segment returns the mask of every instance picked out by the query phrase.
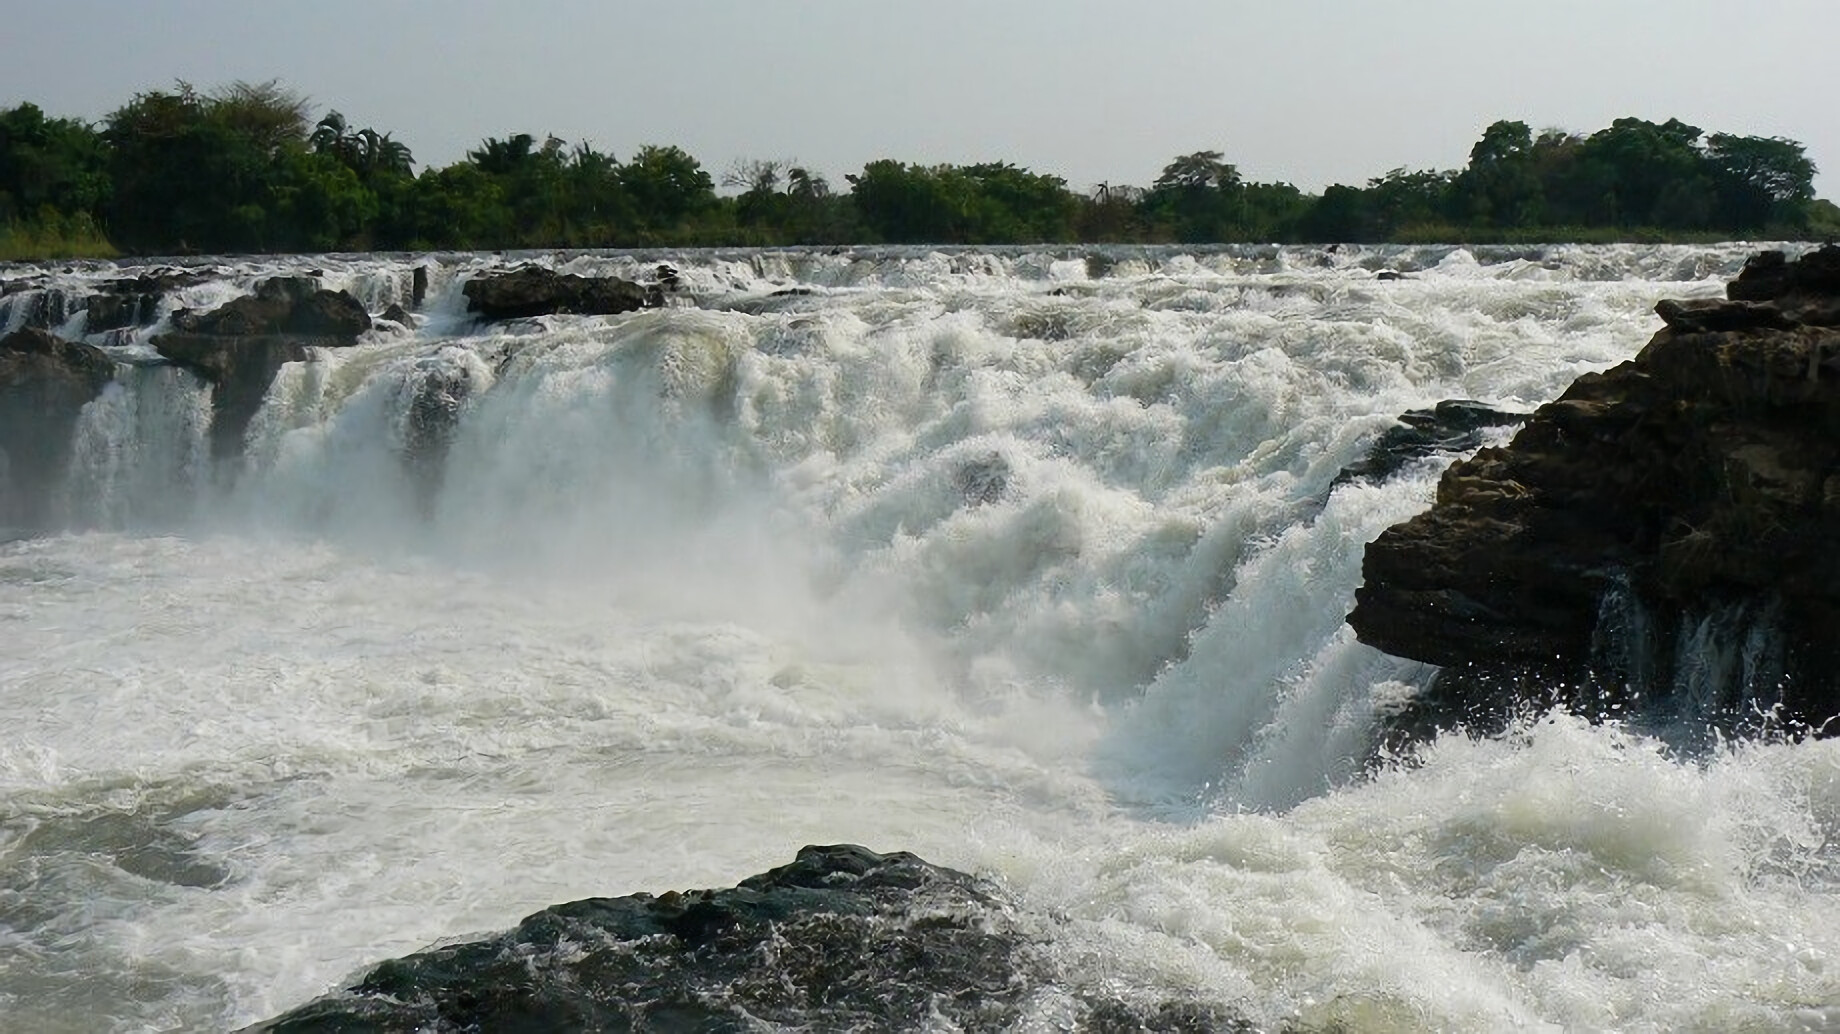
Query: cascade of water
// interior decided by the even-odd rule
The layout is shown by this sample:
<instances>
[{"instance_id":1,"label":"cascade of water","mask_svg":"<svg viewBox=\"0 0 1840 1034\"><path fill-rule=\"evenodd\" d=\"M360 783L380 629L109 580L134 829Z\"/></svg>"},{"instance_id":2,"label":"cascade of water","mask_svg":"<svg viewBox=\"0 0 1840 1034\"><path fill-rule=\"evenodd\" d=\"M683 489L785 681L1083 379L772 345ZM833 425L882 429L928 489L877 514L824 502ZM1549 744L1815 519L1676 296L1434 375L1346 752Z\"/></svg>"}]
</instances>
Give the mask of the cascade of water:
<instances>
[{"instance_id":1,"label":"cascade of water","mask_svg":"<svg viewBox=\"0 0 1840 1034\"><path fill-rule=\"evenodd\" d=\"M482 327L465 315L461 283L505 259L356 257L230 262L161 303L208 309L269 276L316 270L375 309L412 293L416 265L430 269L419 321L282 368L235 458L209 459L210 391L188 373L151 362L147 327L111 349L133 365L81 415L62 506L73 531L0 548L0 941L0 1016L34 1030L237 1027L321 993L367 963L584 895L718 885L784 860L799 842L859 841L997 873L1033 912L1068 980L1163 988L1241 1006L1270 1029L1782 1029L1831 1023L1840 914L1840 743L1755 743L1679 758L1629 728L1552 718L1499 739L1441 738L1400 767L1356 773L1373 719L1425 674L1353 642L1342 623L1367 540L1432 497L1436 459L1377 484L1336 477L1399 412L1458 396L1528 408L1640 347L1655 296L1711 294L1750 249L1730 248L1106 248L519 255L574 272L650 279L660 261L679 270L673 308L607 318L555 316ZM1662 653L1615 645L1660 641L1628 599L1606 599L1606 640L1632 672L1676 667L1711 707L1735 684L1767 688L1773 655L1767 613L1698 615Z\"/></svg>"},{"instance_id":2,"label":"cascade of water","mask_svg":"<svg viewBox=\"0 0 1840 1034\"><path fill-rule=\"evenodd\" d=\"M211 416L209 387L187 372L174 367L129 365L119 369L117 380L83 410L76 427L69 471L58 508L67 527L148 530L183 527L204 503L211 472L208 434Z\"/></svg>"},{"instance_id":3,"label":"cascade of water","mask_svg":"<svg viewBox=\"0 0 1840 1034\"><path fill-rule=\"evenodd\" d=\"M1683 729L1704 731L1729 722L1730 718L1765 718L1779 700L1785 669L1785 654L1777 606L1736 603L1719 606L1701 615L1681 615L1673 669L1674 723Z\"/></svg>"}]
</instances>

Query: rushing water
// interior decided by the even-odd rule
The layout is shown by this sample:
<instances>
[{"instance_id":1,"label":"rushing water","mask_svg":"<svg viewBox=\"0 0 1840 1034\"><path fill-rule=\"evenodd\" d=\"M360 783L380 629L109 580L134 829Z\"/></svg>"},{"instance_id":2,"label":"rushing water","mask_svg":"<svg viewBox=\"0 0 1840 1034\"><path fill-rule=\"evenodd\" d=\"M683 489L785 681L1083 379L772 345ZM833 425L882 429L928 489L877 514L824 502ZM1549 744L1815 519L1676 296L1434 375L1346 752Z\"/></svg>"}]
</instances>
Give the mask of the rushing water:
<instances>
[{"instance_id":1,"label":"rushing water","mask_svg":"<svg viewBox=\"0 0 1840 1034\"><path fill-rule=\"evenodd\" d=\"M276 273L315 269L377 310L408 297L416 264L433 271L424 322L283 369L235 462L211 459L209 392L184 371L147 363L152 329L97 336L125 365L81 420L57 509L66 530L0 547L0 1030L216 1030L257 1020L337 986L368 962L510 923L545 904L593 895L729 884L815 842L858 842L992 875L1043 916L1074 985L1194 991L1267 1023L1356 1030L1832 1030L1840 1016L1840 743L1734 743L1682 757L1637 730L1551 717L1494 740L1447 736L1398 766L1361 774L1375 714L1429 674L1357 644L1344 624L1366 540L1429 504L1437 461L1379 485L1331 482L1398 413L1457 396L1528 409L1641 347L1657 298L1715 295L1749 249L1708 248L732 253L673 254L683 286L669 309L480 326L464 317L459 282L502 261L481 255L233 264L166 303L208 308ZM412 402L429 381L467 386L439 476L411 472ZM43 320L81 337L85 315L55 299L120 270L49 272L49 291L8 296L0 325ZM659 255L534 256L572 271L647 277Z\"/></svg>"}]
</instances>

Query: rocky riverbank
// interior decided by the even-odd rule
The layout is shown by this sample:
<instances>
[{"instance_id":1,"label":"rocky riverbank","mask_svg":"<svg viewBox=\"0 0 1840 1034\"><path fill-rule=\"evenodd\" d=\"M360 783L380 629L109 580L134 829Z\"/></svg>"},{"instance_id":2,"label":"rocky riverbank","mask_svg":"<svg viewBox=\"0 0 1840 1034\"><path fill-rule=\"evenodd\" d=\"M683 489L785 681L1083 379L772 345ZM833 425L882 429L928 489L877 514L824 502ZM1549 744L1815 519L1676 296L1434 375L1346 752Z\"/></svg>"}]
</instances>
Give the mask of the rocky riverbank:
<instances>
[{"instance_id":1,"label":"rocky riverbank","mask_svg":"<svg viewBox=\"0 0 1840 1034\"><path fill-rule=\"evenodd\" d=\"M1401 718L1403 729L1498 722L1521 706L1563 702L1594 714L1647 713L1730 728L1769 724L1818 729L1840 709L1840 430L1840 247L1829 246L1792 262L1777 251L1753 257L1721 300L1663 301L1655 308L1667 326L1629 363L1579 378L1560 398L1540 408L1508 446L1483 450L1446 471L1432 509L1387 531L1369 546L1351 624L1362 640L1387 652L1445 667L1431 688Z\"/></svg>"}]
</instances>

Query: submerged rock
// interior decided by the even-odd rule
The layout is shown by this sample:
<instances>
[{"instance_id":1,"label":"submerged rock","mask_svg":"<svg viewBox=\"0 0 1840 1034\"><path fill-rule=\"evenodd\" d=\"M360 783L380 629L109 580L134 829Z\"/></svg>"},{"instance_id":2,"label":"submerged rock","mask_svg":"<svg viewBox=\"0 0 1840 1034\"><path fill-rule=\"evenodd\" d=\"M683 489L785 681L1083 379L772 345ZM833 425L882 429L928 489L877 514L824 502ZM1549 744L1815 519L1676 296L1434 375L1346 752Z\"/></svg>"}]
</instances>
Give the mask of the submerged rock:
<instances>
[{"instance_id":1,"label":"submerged rock","mask_svg":"<svg viewBox=\"0 0 1840 1034\"><path fill-rule=\"evenodd\" d=\"M313 347L350 347L372 322L361 303L349 293L324 290L311 277L275 277L261 282L253 295L242 297L204 313L180 311L172 320L173 329L152 339L155 349L167 359L194 372L213 386L213 453L219 456L235 455L275 376L284 364L307 360Z\"/></svg>"},{"instance_id":2,"label":"submerged rock","mask_svg":"<svg viewBox=\"0 0 1840 1034\"><path fill-rule=\"evenodd\" d=\"M508 272L483 274L465 283L461 290L468 302L468 310L490 322L552 314L606 315L626 312L658 304L658 299L641 284L615 277L585 277L536 266L527 266Z\"/></svg>"},{"instance_id":3,"label":"submerged rock","mask_svg":"<svg viewBox=\"0 0 1840 1034\"><path fill-rule=\"evenodd\" d=\"M398 303L391 303L377 318L391 322L409 330L414 330L417 325L415 317Z\"/></svg>"},{"instance_id":4,"label":"submerged rock","mask_svg":"<svg viewBox=\"0 0 1840 1034\"><path fill-rule=\"evenodd\" d=\"M376 966L352 987L249 1029L272 1034L315 1032L603 1031L906 1030L921 1028L987 1031L1014 1029L1048 993L1066 998L1058 1013L1082 1030L1230 1031L1251 1029L1225 1008L1193 1002L1128 1002L1110 994L1066 995L1027 921L990 883L901 852L881 854L853 845L803 848L795 861L727 889L589 899L544 909L499 936L430 950Z\"/></svg>"},{"instance_id":5,"label":"submerged rock","mask_svg":"<svg viewBox=\"0 0 1840 1034\"><path fill-rule=\"evenodd\" d=\"M1498 719L1522 704L1555 701L1606 711L1643 708L1737 727L1759 713L1816 726L1840 712L1840 326L1840 249L1830 246L1791 264L1777 252L1753 259L1722 301L1659 304L1666 325L1631 362L1578 379L1559 399L1540 408L1507 447L1485 449L1446 471L1432 509L1384 533L1368 547L1351 623L1362 641L1393 654L1446 667L1404 722L1419 727Z\"/></svg>"},{"instance_id":6,"label":"submerged rock","mask_svg":"<svg viewBox=\"0 0 1840 1034\"><path fill-rule=\"evenodd\" d=\"M404 380L403 389L407 394L402 432L402 458L404 470L414 490L418 510L425 518L431 516L445 476L446 459L457 432L463 408L481 386L473 367L452 360L446 351L419 361Z\"/></svg>"},{"instance_id":7,"label":"submerged rock","mask_svg":"<svg viewBox=\"0 0 1840 1034\"><path fill-rule=\"evenodd\" d=\"M953 472L954 489L967 504L978 506L997 502L1007 493L1012 474L1008 460L999 453L992 452L985 456L961 463Z\"/></svg>"},{"instance_id":8,"label":"submerged rock","mask_svg":"<svg viewBox=\"0 0 1840 1034\"><path fill-rule=\"evenodd\" d=\"M55 491L61 483L68 464L74 429L83 407L98 396L115 375L115 363L97 348L64 340L40 329L20 329L0 339L0 528L38 529L45 525Z\"/></svg>"}]
</instances>

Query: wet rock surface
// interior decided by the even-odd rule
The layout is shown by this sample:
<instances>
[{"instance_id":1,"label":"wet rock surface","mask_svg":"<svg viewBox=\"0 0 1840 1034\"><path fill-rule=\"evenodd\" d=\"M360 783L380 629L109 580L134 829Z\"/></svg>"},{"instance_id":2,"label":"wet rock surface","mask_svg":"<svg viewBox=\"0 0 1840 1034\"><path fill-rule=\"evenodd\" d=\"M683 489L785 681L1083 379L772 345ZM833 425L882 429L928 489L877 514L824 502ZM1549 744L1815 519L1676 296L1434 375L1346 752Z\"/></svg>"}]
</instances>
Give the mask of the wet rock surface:
<instances>
[{"instance_id":1,"label":"wet rock surface","mask_svg":"<svg viewBox=\"0 0 1840 1034\"><path fill-rule=\"evenodd\" d=\"M116 364L97 348L64 340L39 329L20 329L0 339L0 528L35 529L45 525L56 490L67 466L74 429L84 406L97 397L113 378Z\"/></svg>"},{"instance_id":2,"label":"wet rock surface","mask_svg":"<svg viewBox=\"0 0 1840 1034\"><path fill-rule=\"evenodd\" d=\"M470 310L489 322L556 314L601 315L616 314L660 304L659 290L616 277L584 277L532 265L507 272L482 274L466 282L461 289Z\"/></svg>"},{"instance_id":3,"label":"wet rock surface","mask_svg":"<svg viewBox=\"0 0 1840 1034\"><path fill-rule=\"evenodd\" d=\"M426 518L432 515L435 502L445 478L446 459L458 430L462 410L481 386L473 368L461 362L448 361L444 353L420 360L405 378L402 387L408 398L402 436L402 456L404 472L413 488L419 512Z\"/></svg>"},{"instance_id":4,"label":"wet rock surface","mask_svg":"<svg viewBox=\"0 0 1840 1034\"><path fill-rule=\"evenodd\" d=\"M1501 411L1474 400L1454 399L1439 402L1431 409L1410 410L1400 415L1398 424L1383 431L1370 447L1366 458L1344 468L1332 483L1337 485L1356 480L1376 482L1388 480L1413 463L1436 455L1466 452L1480 447L1490 429L1523 424L1529 414Z\"/></svg>"},{"instance_id":5,"label":"wet rock surface","mask_svg":"<svg viewBox=\"0 0 1840 1034\"><path fill-rule=\"evenodd\" d=\"M431 950L377 966L346 990L249 1029L262 1032L660 1031L737 1032L767 1029L891 1031L921 1029L993 1031L1013 1029L1050 995L1065 1029L1101 1031L1223 1031L1251 1029L1221 1007L1189 1002L1128 1002L1109 995L1069 995L1058 990L1055 975L1027 921L989 883L902 852L880 854L852 844L803 848L795 861L726 889L588 899L545 909L496 937Z\"/></svg>"},{"instance_id":6,"label":"wet rock surface","mask_svg":"<svg viewBox=\"0 0 1840 1034\"><path fill-rule=\"evenodd\" d=\"M239 453L244 434L281 366L309 358L311 348L351 346L371 325L370 315L350 293L323 290L312 277L275 277L261 282L253 295L241 297L205 313L181 312L174 316L171 331L154 337L152 344L163 357L192 371L211 384L214 414L212 433L214 455L225 456Z\"/></svg>"},{"instance_id":7,"label":"wet rock surface","mask_svg":"<svg viewBox=\"0 0 1840 1034\"><path fill-rule=\"evenodd\" d=\"M156 321L161 303L169 294L219 275L218 271L159 269L109 281L102 285L102 290L89 296L85 304L86 312L85 333L90 334L150 325Z\"/></svg>"},{"instance_id":8,"label":"wet rock surface","mask_svg":"<svg viewBox=\"0 0 1840 1034\"><path fill-rule=\"evenodd\" d=\"M1432 509L1384 533L1369 546L1351 623L1361 640L1392 654L1446 667L1404 721L1418 728L1497 719L1524 703L1564 702L1590 710L1681 713L1737 727L1760 713L1815 727L1840 711L1840 249L1830 246L1792 263L1777 252L1753 258L1722 300L1660 303L1665 326L1631 362L1578 379L1559 399L1539 409L1506 447L1485 449L1445 473ZM1678 656L1721 658L1683 671Z\"/></svg>"}]
</instances>

